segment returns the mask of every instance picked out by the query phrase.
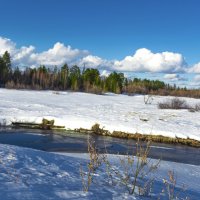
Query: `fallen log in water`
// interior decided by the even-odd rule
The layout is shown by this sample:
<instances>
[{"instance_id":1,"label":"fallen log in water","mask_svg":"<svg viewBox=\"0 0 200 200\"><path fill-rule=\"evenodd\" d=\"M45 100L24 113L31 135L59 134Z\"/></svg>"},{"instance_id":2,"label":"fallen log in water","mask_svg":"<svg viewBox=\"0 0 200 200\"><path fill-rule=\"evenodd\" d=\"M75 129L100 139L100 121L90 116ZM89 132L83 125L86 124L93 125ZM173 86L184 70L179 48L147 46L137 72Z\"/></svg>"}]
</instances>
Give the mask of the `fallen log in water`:
<instances>
[{"instance_id":1,"label":"fallen log in water","mask_svg":"<svg viewBox=\"0 0 200 200\"><path fill-rule=\"evenodd\" d=\"M44 119L43 118L42 123L37 123L21 122L12 122L12 124L14 127L23 128L39 129L46 130L50 130L65 129L65 126L55 126L54 124L54 120L50 120Z\"/></svg>"}]
</instances>

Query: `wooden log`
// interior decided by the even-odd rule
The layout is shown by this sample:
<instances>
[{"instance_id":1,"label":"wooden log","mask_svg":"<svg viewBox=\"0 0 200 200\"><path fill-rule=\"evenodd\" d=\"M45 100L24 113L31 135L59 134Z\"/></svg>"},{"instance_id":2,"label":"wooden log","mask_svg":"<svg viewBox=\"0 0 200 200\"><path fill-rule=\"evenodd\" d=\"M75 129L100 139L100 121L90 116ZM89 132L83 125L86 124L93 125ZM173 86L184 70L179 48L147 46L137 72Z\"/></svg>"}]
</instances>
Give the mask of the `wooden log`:
<instances>
[{"instance_id":1,"label":"wooden log","mask_svg":"<svg viewBox=\"0 0 200 200\"><path fill-rule=\"evenodd\" d=\"M54 124L54 120L48 120L43 118L42 122L41 124L37 123L21 122L12 122L12 125L16 127L27 128L37 129L48 130L64 129L65 129L65 126L55 126Z\"/></svg>"}]
</instances>

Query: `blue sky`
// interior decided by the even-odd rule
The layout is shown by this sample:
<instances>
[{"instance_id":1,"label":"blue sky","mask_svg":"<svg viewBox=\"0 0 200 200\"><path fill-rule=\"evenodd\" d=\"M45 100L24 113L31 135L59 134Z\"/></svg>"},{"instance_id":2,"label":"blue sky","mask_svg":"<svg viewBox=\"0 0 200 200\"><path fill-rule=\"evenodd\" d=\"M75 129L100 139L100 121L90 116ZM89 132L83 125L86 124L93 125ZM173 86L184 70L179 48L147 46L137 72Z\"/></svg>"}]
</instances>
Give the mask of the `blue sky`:
<instances>
[{"instance_id":1,"label":"blue sky","mask_svg":"<svg viewBox=\"0 0 200 200\"><path fill-rule=\"evenodd\" d=\"M199 0L129 0L42 0L1 0L1 36L10 38L19 45L34 45L41 51L51 47L54 43L59 41L77 48L86 49L94 54L107 59L121 59L125 56L133 53L136 49L145 47L155 51L170 51L182 53L186 58L189 63L194 64L200 60L200 42L199 38L200 32L200 14L199 10L200 4Z\"/></svg>"},{"instance_id":2,"label":"blue sky","mask_svg":"<svg viewBox=\"0 0 200 200\"><path fill-rule=\"evenodd\" d=\"M15 49L19 49L23 46L27 47L34 46L34 50L29 50L39 54L41 52L40 60L44 60L46 57L41 53L53 49L54 45L59 42L58 48L63 49L62 44L66 46L70 45L72 49L80 50L78 57L92 55L104 60L103 64L106 65L107 61L114 60L120 61L120 65L126 56L133 56L138 49L144 48L149 50L153 53L171 52L180 54L182 58L173 65L181 65L181 67L191 67L200 62L200 42L199 38L200 32L200 0L97 0L15 0L0 0L1 16L1 20L0 37L8 39L15 43ZM160 70L149 70L155 72L176 73L182 70L170 70L172 69L162 70L165 66ZM27 64L31 63L30 61L26 63L24 58L22 64ZM200 65L196 67L200 72ZM86 50L90 53L84 53L83 50ZM142 72L148 69L148 65ZM0 48L5 49L5 45ZM186 61L187 66L183 65ZM18 65L21 60L18 59Z\"/></svg>"}]
</instances>

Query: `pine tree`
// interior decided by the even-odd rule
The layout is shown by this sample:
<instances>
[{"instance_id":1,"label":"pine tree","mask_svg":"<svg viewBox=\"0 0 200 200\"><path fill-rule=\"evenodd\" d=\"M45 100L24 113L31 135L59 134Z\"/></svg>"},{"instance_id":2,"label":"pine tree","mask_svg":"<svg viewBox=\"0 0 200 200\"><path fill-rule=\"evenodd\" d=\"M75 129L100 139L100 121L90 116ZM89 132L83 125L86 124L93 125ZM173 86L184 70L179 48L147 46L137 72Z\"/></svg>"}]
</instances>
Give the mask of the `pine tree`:
<instances>
[{"instance_id":1,"label":"pine tree","mask_svg":"<svg viewBox=\"0 0 200 200\"><path fill-rule=\"evenodd\" d=\"M4 56L0 57L0 83L1 85L5 85L5 84L9 79L11 75L11 60L10 55L7 50L3 55Z\"/></svg>"},{"instance_id":2,"label":"pine tree","mask_svg":"<svg viewBox=\"0 0 200 200\"><path fill-rule=\"evenodd\" d=\"M65 90L67 89L68 83L68 79L69 69L67 64L64 64L61 68L61 79L62 89Z\"/></svg>"}]
</instances>

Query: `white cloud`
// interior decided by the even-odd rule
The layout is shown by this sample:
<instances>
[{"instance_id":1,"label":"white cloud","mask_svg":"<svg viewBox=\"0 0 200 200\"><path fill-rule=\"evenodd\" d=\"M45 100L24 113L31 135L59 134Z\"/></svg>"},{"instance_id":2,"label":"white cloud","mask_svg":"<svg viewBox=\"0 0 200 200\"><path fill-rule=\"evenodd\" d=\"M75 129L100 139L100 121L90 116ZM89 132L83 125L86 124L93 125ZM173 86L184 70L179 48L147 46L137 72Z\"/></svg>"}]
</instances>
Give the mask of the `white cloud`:
<instances>
[{"instance_id":1,"label":"white cloud","mask_svg":"<svg viewBox=\"0 0 200 200\"><path fill-rule=\"evenodd\" d=\"M70 66L76 64L81 67L85 66L87 67L91 67L109 71L113 70L127 72L149 72L153 73L158 72L169 73L163 78L171 80L181 80L181 76L175 75L179 72L185 72L200 73L200 63L197 64L190 68L189 69L183 57L180 53L166 52L154 53L150 50L145 48L139 49L131 56L127 56L121 60L107 60L97 56L91 54L85 50L75 49L70 46L67 46L62 43L58 42L54 44L52 48L48 49L45 51L39 53L34 46L23 46L18 48L14 42L6 38L0 37L0 56L7 50L11 55L13 66L17 66L21 67L26 66L35 67L39 66L43 64L49 67L57 65L57 66L61 66L65 63L69 64Z\"/></svg>"},{"instance_id":2,"label":"white cloud","mask_svg":"<svg viewBox=\"0 0 200 200\"><path fill-rule=\"evenodd\" d=\"M190 68L188 70L189 73L200 73L200 62L196 64Z\"/></svg>"},{"instance_id":3,"label":"white cloud","mask_svg":"<svg viewBox=\"0 0 200 200\"><path fill-rule=\"evenodd\" d=\"M196 75L194 78L194 82L199 82L200 84L200 75Z\"/></svg>"},{"instance_id":4,"label":"white cloud","mask_svg":"<svg viewBox=\"0 0 200 200\"><path fill-rule=\"evenodd\" d=\"M9 39L0 37L0 55L1 55L6 51L8 51L11 55L13 65L22 66L30 66L35 67L39 66L43 64L47 66L56 66L54 65L60 66L64 64L64 63L73 64L79 59L89 54L88 51L76 49L72 49L71 46L65 46L63 43L57 42L53 47L46 51L39 53L37 53L35 48L34 46L30 46L26 47L24 46L18 49L16 46L16 44Z\"/></svg>"},{"instance_id":5,"label":"white cloud","mask_svg":"<svg viewBox=\"0 0 200 200\"><path fill-rule=\"evenodd\" d=\"M11 52L9 53L13 53L15 50L15 48L16 44L11 41L11 40L6 38L0 37L0 55L1 55L6 51Z\"/></svg>"},{"instance_id":6,"label":"white cloud","mask_svg":"<svg viewBox=\"0 0 200 200\"><path fill-rule=\"evenodd\" d=\"M21 48L17 49L16 44L9 39L1 37L0 38L0 55L1 55L6 51L8 51L11 55L12 61L14 65L28 65L31 63L29 62L31 54L34 52L35 48L36 47L31 46L27 47L23 46Z\"/></svg>"},{"instance_id":7,"label":"white cloud","mask_svg":"<svg viewBox=\"0 0 200 200\"><path fill-rule=\"evenodd\" d=\"M170 82L177 82L178 85L180 82L180 81L184 81L181 83L184 84L182 83L188 81L188 78L180 75L181 74L165 74L163 78L167 81Z\"/></svg>"},{"instance_id":8,"label":"white cloud","mask_svg":"<svg viewBox=\"0 0 200 200\"><path fill-rule=\"evenodd\" d=\"M102 77L108 77L110 74L110 72L106 70L103 70L100 75Z\"/></svg>"},{"instance_id":9,"label":"white cloud","mask_svg":"<svg viewBox=\"0 0 200 200\"><path fill-rule=\"evenodd\" d=\"M176 81L179 77L179 75L177 74L166 74L165 73L164 78L168 80L172 80L176 79Z\"/></svg>"},{"instance_id":10,"label":"white cloud","mask_svg":"<svg viewBox=\"0 0 200 200\"><path fill-rule=\"evenodd\" d=\"M192 82L189 82L188 86L192 88L200 88L200 75L198 75L194 76L194 78L190 81Z\"/></svg>"},{"instance_id":11,"label":"white cloud","mask_svg":"<svg viewBox=\"0 0 200 200\"><path fill-rule=\"evenodd\" d=\"M79 66L83 66L97 68L97 67L102 65L103 62L104 64L104 60L97 56L96 56L89 55L85 57L80 60L79 65Z\"/></svg>"},{"instance_id":12,"label":"white cloud","mask_svg":"<svg viewBox=\"0 0 200 200\"><path fill-rule=\"evenodd\" d=\"M165 74L164 77L164 79L172 81L178 81L183 80L181 81L186 81L187 79L183 77L178 74Z\"/></svg>"},{"instance_id":13,"label":"white cloud","mask_svg":"<svg viewBox=\"0 0 200 200\"><path fill-rule=\"evenodd\" d=\"M15 49L14 54L13 52L13 56L11 52L11 54L13 62L14 65L21 66L25 66L32 65L32 61L31 63L30 58L31 56L35 50L35 47L31 46L27 47L22 47L19 49Z\"/></svg>"},{"instance_id":14,"label":"white cloud","mask_svg":"<svg viewBox=\"0 0 200 200\"><path fill-rule=\"evenodd\" d=\"M54 47L50 49L41 53L34 53L30 55L30 60L34 66L36 62L36 64L39 65L43 64L47 66L56 66L54 65L60 66L64 64L65 63L71 64L75 62L80 58L88 54L88 52L86 51L81 50L77 49L72 49L71 46L66 46L62 43L58 42L53 46Z\"/></svg>"},{"instance_id":15,"label":"white cloud","mask_svg":"<svg viewBox=\"0 0 200 200\"><path fill-rule=\"evenodd\" d=\"M137 50L134 55L125 57L123 60L114 62L115 66L113 67L117 70L126 71L147 72L177 72L184 71L185 66L186 68L186 63L182 55L178 53L167 52L157 53L153 53L149 50L145 48L143 48Z\"/></svg>"}]
</instances>

